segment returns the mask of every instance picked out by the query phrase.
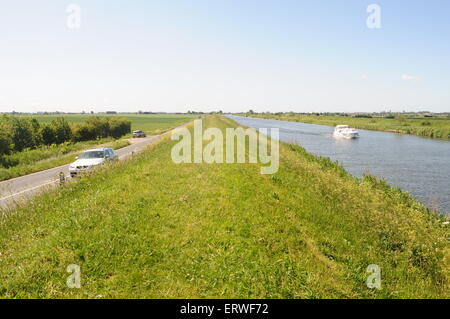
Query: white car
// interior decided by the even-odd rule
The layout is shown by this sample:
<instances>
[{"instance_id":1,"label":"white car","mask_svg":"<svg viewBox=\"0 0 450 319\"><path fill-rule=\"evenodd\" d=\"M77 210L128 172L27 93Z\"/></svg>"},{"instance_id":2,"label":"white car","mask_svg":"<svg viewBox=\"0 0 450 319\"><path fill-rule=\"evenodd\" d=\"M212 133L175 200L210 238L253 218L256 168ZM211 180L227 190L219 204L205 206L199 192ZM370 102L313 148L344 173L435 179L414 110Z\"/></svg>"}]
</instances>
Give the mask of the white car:
<instances>
[{"instance_id":1,"label":"white car","mask_svg":"<svg viewBox=\"0 0 450 319\"><path fill-rule=\"evenodd\" d=\"M133 134L133 138L144 138L146 137L146 133L145 132L141 130L136 130L138 131L134 131Z\"/></svg>"},{"instance_id":2,"label":"white car","mask_svg":"<svg viewBox=\"0 0 450 319\"><path fill-rule=\"evenodd\" d=\"M117 161L118 157L117 153L111 148L101 148L99 149L94 149L88 150L75 159L77 160L71 164L70 163L69 170L71 177L74 177L81 174L81 173L88 172L93 170L97 167L107 162L112 161Z\"/></svg>"}]
</instances>

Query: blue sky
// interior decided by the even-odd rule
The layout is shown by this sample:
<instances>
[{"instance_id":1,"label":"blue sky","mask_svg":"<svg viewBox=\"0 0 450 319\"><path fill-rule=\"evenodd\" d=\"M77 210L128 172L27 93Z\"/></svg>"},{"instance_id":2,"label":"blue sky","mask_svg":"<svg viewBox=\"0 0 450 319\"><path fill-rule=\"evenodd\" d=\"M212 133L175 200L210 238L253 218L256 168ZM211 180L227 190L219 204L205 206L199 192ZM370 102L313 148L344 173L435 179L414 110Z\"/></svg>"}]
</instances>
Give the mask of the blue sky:
<instances>
[{"instance_id":1,"label":"blue sky","mask_svg":"<svg viewBox=\"0 0 450 319\"><path fill-rule=\"evenodd\" d=\"M391 0L387 1L341 0L292 1L288 0L208 0L161 0L107 1L103 0L41 1L0 0L0 112L14 111L127 111L148 110L153 111L222 110L231 112L252 109L259 111L294 111L301 112L324 111L394 111L413 110L450 111L450 2L446 0ZM381 7L381 29L369 29L366 24L367 6L374 3ZM73 2L81 8L81 29L67 29L67 6Z\"/></svg>"}]
</instances>

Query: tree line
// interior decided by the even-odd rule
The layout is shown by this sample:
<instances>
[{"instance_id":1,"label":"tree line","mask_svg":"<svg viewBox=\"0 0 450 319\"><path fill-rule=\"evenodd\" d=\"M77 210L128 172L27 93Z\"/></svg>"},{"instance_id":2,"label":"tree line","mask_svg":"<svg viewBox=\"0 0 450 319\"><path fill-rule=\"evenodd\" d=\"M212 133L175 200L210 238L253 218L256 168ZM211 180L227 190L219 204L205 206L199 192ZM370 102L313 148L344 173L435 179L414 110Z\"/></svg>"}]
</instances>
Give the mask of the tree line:
<instances>
[{"instance_id":1,"label":"tree line","mask_svg":"<svg viewBox=\"0 0 450 319\"><path fill-rule=\"evenodd\" d=\"M32 149L47 145L79 142L109 137L119 138L131 132L131 121L124 118L106 118L94 117L81 124L70 124L63 118L58 118L47 124L42 124L35 118L2 115L0 118L0 155L7 155L16 152L20 152L26 149Z\"/></svg>"}]
</instances>

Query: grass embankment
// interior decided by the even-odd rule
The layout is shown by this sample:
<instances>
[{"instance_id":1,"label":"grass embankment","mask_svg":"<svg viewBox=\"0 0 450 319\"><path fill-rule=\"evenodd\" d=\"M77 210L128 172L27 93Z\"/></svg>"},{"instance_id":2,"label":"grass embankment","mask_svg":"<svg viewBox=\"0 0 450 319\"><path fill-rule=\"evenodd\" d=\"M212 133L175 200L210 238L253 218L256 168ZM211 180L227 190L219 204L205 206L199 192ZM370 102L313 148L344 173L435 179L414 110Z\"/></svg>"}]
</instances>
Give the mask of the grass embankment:
<instances>
[{"instance_id":1,"label":"grass embankment","mask_svg":"<svg viewBox=\"0 0 450 319\"><path fill-rule=\"evenodd\" d=\"M96 147L100 145L104 147L110 147L114 149L119 149L131 144L125 140L115 140L111 138L106 139L58 145L44 146L37 149L20 152L4 156L4 160L15 164L13 166L6 168L0 166L0 181L22 176L36 172L67 164L74 161L74 157L76 153L92 147Z\"/></svg>"},{"instance_id":2,"label":"grass embankment","mask_svg":"<svg viewBox=\"0 0 450 319\"><path fill-rule=\"evenodd\" d=\"M449 298L449 245L450 229L441 220L404 194L370 178L360 181L351 176L333 162L307 154L301 147L280 144L280 170L274 175L261 175L259 164L174 164L170 156L174 141L166 139L147 151L109 170L101 171L62 190L46 194L0 222L0 297L79 298L110 297L185 298L227 297L248 298L266 297L271 298ZM382 290L371 290L366 287L367 268L371 263L381 266ZM66 284L66 266L77 263L81 268L81 289L67 289ZM236 127L231 120L209 116L204 122L204 127Z\"/></svg>"},{"instance_id":3,"label":"grass embankment","mask_svg":"<svg viewBox=\"0 0 450 319\"><path fill-rule=\"evenodd\" d=\"M97 116L106 117L115 117L126 118L132 122L132 130L143 130L149 135L153 135L160 134L185 123L198 117L198 115L184 114L119 114L115 115L103 114L62 114L58 115L33 115L40 123L49 123L59 117L63 117L67 122L74 124L80 124L86 122L89 118Z\"/></svg>"},{"instance_id":4,"label":"grass embankment","mask_svg":"<svg viewBox=\"0 0 450 319\"><path fill-rule=\"evenodd\" d=\"M352 126L356 128L363 129L391 132L414 135L422 137L440 139L450 140L450 118L442 116L440 117L425 117L397 116L394 118L385 118L379 117L365 118L361 118L349 116L327 115L311 115L289 114L249 114L249 116L269 119L316 124L332 126L343 124Z\"/></svg>"}]
</instances>

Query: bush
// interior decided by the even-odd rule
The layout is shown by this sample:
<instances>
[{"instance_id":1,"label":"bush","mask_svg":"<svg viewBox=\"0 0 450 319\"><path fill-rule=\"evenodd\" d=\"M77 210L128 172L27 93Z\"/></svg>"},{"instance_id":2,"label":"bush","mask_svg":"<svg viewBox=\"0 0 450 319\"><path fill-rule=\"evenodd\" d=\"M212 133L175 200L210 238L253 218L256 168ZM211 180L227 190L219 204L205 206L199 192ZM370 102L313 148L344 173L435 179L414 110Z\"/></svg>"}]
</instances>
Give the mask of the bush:
<instances>
[{"instance_id":1,"label":"bush","mask_svg":"<svg viewBox=\"0 0 450 319\"><path fill-rule=\"evenodd\" d=\"M5 127L0 126L0 156L2 155L9 154L11 150L12 141L10 136L4 128Z\"/></svg>"},{"instance_id":2,"label":"bush","mask_svg":"<svg viewBox=\"0 0 450 319\"><path fill-rule=\"evenodd\" d=\"M110 135L110 123L109 125L110 120L109 118L105 118L103 119L99 117L93 117L88 120L86 124L92 128L94 129L95 134L96 138L102 138L109 137Z\"/></svg>"},{"instance_id":3,"label":"bush","mask_svg":"<svg viewBox=\"0 0 450 319\"><path fill-rule=\"evenodd\" d=\"M73 135L73 140L78 142L109 137L119 138L131 132L131 121L123 118L103 118L95 117L90 119L84 124L78 125L74 128Z\"/></svg>"},{"instance_id":4,"label":"bush","mask_svg":"<svg viewBox=\"0 0 450 319\"><path fill-rule=\"evenodd\" d=\"M33 146L39 146L43 144L42 137L40 130L40 124L35 118L31 119L31 124L33 140Z\"/></svg>"},{"instance_id":5,"label":"bush","mask_svg":"<svg viewBox=\"0 0 450 319\"><path fill-rule=\"evenodd\" d=\"M63 118L58 118L50 123L42 125L34 118L18 117L4 115L0 117L0 164L7 168L13 164L5 160L4 156L9 155L12 151L21 152L27 149L33 149L44 145L49 146L55 144L59 145L65 143L87 141L110 137L119 138L131 132L131 121L123 118L105 118L95 117L88 120L85 124L71 125Z\"/></svg>"},{"instance_id":6,"label":"bush","mask_svg":"<svg viewBox=\"0 0 450 319\"><path fill-rule=\"evenodd\" d=\"M92 140L96 139L96 136L95 127L85 124L83 125L79 125L75 126L73 130L73 134L72 138L74 142L78 142Z\"/></svg>"},{"instance_id":7,"label":"bush","mask_svg":"<svg viewBox=\"0 0 450 319\"><path fill-rule=\"evenodd\" d=\"M54 130L52 126L50 125L46 125L41 128L41 135L42 143L45 145L51 145L56 143L55 135L56 135Z\"/></svg>"},{"instance_id":8,"label":"bush","mask_svg":"<svg viewBox=\"0 0 450 319\"><path fill-rule=\"evenodd\" d=\"M10 119L11 124L13 149L19 152L25 150L23 149L34 147L32 126L31 125L31 121L25 118L14 117Z\"/></svg>"},{"instance_id":9,"label":"bush","mask_svg":"<svg viewBox=\"0 0 450 319\"><path fill-rule=\"evenodd\" d=\"M59 118L55 120L57 121L53 121L51 125L52 125L55 133L55 141L57 144L61 144L67 141L70 141L72 137L72 130L70 126L67 121L63 118Z\"/></svg>"},{"instance_id":10,"label":"bush","mask_svg":"<svg viewBox=\"0 0 450 319\"><path fill-rule=\"evenodd\" d=\"M110 127L110 133L112 137L117 138L118 138L131 132L131 121L121 118L115 118L111 120Z\"/></svg>"},{"instance_id":11,"label":"bush","mask_svg":"<svg viewBox=\"0 0 450 319\"><path fill-rule=\"evenodd\" d=\"M14 117L3 115L0 119L0 155L4 155L13 150L19 152L27 148L33 148L42 145L42 137L39 123L36 119L32 119L23 117Z\"/></svg>"}]
</instances>

